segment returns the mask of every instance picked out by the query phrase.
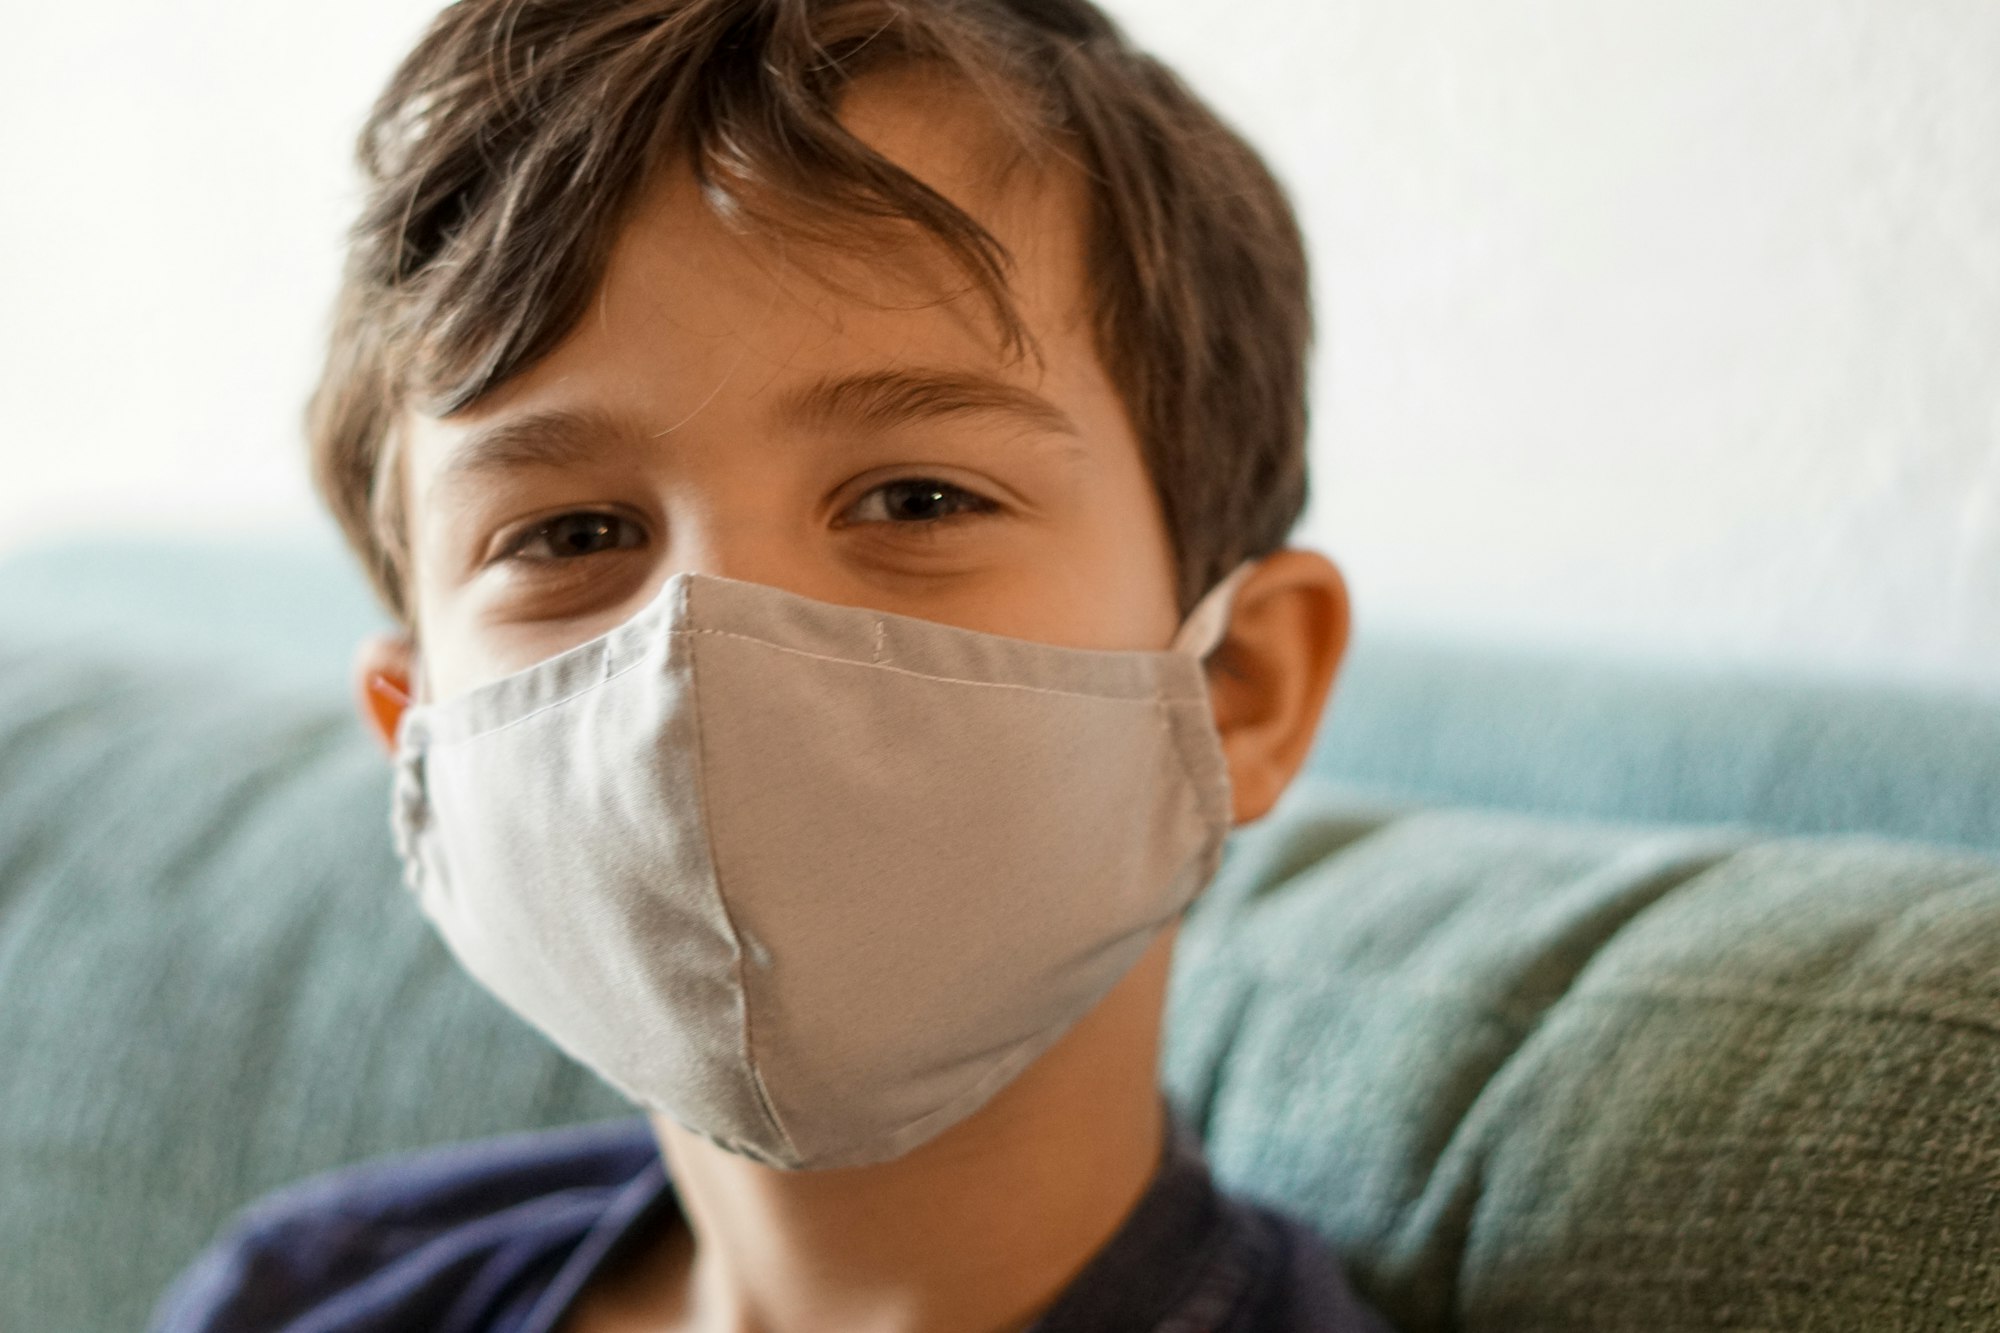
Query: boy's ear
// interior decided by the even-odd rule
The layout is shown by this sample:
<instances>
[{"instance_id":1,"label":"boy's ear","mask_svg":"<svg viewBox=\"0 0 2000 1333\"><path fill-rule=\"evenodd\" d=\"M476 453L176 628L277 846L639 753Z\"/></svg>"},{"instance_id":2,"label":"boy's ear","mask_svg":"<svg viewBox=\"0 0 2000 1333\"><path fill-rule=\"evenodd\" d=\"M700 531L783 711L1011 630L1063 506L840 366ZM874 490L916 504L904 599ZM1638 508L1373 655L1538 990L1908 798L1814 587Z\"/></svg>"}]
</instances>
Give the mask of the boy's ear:
<instances>
[{"instance_id":1,"label":"boy's ear","mask_svg":"<svg viewBox=\"0 0 2000 1333\"><path fill-rule=\"evenodd\" d=\"M1263 559L1237 590L1225 639L1208 661L1210 696L1231 779L1234 822L1241 825L1266 815L1304 763L1348 643L1351 610L1345 581L1336 564L1317 552L1288 547Z\"/></svg>"},{"instance_id":2,"label":"boy's ear","mask_svg":"<svg viewBox=\"0 0 2000 1333\"><path fill-rule=\"evenodd\" d=\"M395 751L398 725L413 696L411 682L415 673L415 647L407 635L398 633L379 633L366 636L359 644L352 665L351 685L356 709L364 725L391 756Z\"/></svg>"}]
</instances>

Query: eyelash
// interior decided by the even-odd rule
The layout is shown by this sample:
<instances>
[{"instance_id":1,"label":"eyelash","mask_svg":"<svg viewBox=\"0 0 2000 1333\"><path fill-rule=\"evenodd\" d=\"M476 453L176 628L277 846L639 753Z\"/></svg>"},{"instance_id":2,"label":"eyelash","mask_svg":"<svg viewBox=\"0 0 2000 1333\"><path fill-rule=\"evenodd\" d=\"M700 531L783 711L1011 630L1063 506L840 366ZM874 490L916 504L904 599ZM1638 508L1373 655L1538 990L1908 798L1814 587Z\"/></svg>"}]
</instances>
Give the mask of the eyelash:
<instances>
[{"instance_id":1,"label":"eyelash","mask_svg":"<svg viewBox=\"0 0 2000 1333\"><path fill-rule=\"evenodd\" d=\"M944 525L997 510L999 504L964 487L934 477L912 476L892 479L876 485L851 504L843 514L850 513L871 498L901 486L927 488L949 497L956 507L950 512L933 518L898 520L886 518L843 522L841 526L881 526L911 531L933 532ZM581 519L597 520L602 525L623 525L624 536L638 528L634 520L607 511L581 510L560 514L533 525L507 544L502 559L544 564L560 564L589 555L606 553L602 550L570 555L526 555L526 547L539 538L545 540L558 526ZM619 541L607 550L632 549L643 541Z\"/></svg>"},{"instance_id":2,"label":"eyelash","mask_svg":"<svg viewBox=\"0 0 2000 1333\"><path fill-rule=\"evenodd\" d=\"M526 548L538 539L545 540L559 526L579 520L593 520L607 528L622 524L621 535L628 536L640 527L631 519L619 514L603 511L581 510L564 513L538 522L510 541L502 553L501 559L548 565L566 563L581 556L564 556L556 554L526 554ZM610 550L630 549L643 542L619 540ZM584 553L584 555L604 554L603 550Z\"/></svg>"},{"instance_id":3,"label":"eyelash","mask_svg":"<svg viewBox=\"0 0 2000 1333\"><path fill-rule=\"evenodd\" d=\"M871 498L899 487L915 487L949 496L956 506L949 513L928 519L895 520L890 518L859 520L854 524L842 525L878 524L905 529L932 529L964 518L996 511L999 506L991 500L966 488L936 477L914 475L887 480L873 487L856 500L843 514L851 513Z\"/></svg>"}]
</instances>

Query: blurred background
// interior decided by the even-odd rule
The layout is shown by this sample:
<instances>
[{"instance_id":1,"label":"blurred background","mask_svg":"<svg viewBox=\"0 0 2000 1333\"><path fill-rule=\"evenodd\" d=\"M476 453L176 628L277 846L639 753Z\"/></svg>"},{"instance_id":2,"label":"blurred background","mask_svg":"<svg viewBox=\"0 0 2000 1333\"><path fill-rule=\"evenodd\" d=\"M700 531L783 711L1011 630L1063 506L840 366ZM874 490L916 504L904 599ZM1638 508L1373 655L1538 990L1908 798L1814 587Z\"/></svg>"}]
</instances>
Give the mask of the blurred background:
<instances>
[{"instance_id":1,"label":"blurred background","mask_svg":"<svg viewBox=\"0 0 2000 1333\"><path fill-rule=\"evenodd\" d=\"M1110 7L1262 146L1294 191L1314 247L1324 334L1317 369L1314 505L1302 535L1348 569L1361 633L1386 626L1559 651L2000 689L2000 7L1984 0L1117 0ZM430 0L351 0L341 6L106 0L91 5L17 5L0 51L0 399L0 552L161 536L330 544L303 477L299 429L352 202L350 143L369 100L436 7Z\"/></svg>"}]
</instances>

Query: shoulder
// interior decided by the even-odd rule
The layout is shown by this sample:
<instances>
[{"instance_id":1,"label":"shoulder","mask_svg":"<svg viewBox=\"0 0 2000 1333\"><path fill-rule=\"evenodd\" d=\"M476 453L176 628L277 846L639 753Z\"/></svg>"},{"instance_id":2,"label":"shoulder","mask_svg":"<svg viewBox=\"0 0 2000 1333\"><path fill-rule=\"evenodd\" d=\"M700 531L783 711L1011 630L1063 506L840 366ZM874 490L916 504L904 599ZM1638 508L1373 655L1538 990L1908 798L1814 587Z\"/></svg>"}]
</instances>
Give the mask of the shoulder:
<instances>
[{"instance_id":1,"label":"shoulder","mask_svg":"<svg viewBox=\"0 0 2000 1333\"><path fill-rule=\"evenodd\" d=\"M371 1161L300 1181L251 1204L176 1282L156 1309L152 1327L160 1333L247 1333L252 1329L382 1327L385 1313L405 1327L444 1323L438 1303L451 1300L503 1256L525 1279L536 1266L561 1260L604 1211L612 1198L659 1160L647 1122L635 1119L499 1137Z\"/></svg>"}]
</instances>

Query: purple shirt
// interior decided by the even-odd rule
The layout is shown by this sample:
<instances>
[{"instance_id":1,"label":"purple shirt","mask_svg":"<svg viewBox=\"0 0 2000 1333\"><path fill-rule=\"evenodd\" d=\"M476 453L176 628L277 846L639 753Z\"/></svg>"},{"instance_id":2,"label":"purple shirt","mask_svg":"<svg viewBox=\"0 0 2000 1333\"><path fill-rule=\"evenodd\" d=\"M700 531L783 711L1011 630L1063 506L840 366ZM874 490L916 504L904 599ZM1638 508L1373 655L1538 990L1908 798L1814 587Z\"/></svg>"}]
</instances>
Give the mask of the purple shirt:
<instances>
[{"instance_id":1,"label":"purple shirt","mask_svg":"<svg viewBox=\"0 0 2000 1333\"><path fill-rule=\"evenodd\" d=\"M304 1181L257 1203L173 1285L154 1314L154 1333L551 1333L589 1279L623 1249L679 1221L679 1209L648 1124L633 1120L510 1136L364 1164ZM1387 1326L1351 1294L1335 1257L1314 1233L1278 1213L1227 1198L1214 1185L1194 1134L1175 1124L1160 1167L1130 1217L1035 1325L1034 1333L1387 1333Z\"/></svg>"}]
</instances>

